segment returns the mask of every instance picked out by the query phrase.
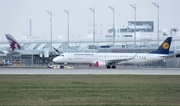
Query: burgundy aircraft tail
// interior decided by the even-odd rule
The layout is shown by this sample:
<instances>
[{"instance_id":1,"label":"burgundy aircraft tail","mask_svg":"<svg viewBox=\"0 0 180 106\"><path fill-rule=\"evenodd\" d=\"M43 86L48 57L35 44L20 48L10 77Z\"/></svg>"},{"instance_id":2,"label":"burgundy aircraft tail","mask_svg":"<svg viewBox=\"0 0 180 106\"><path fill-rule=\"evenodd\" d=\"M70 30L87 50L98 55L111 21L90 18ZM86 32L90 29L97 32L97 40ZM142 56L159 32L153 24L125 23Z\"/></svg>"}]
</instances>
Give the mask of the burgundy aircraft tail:
<instances>
[{"instance_id":1,"label":"burgundy aircraft tail","mask_svg":"<svg viewBox=\"0 0 180 106\"><path fill-rule=\"evenodd\" d=\"M13 38L15 37L13 37L9 34L5 34L6 37L10 45L10 47L12 50L13 52L16 48L16 50L20 50L22 48L20 44Z\"/></svg>"}]
</instances>

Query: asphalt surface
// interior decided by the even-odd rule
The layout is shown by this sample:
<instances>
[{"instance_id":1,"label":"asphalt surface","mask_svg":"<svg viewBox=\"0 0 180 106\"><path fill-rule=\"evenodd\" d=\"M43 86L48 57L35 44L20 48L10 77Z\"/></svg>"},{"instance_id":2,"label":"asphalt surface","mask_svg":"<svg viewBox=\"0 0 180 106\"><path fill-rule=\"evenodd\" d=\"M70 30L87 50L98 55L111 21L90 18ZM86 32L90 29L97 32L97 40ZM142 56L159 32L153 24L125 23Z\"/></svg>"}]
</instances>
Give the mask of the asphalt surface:
<instances>
[{"instance_id":1,"label":"asphalt surface","mask_svg":"<svg viewBox=\"0 0 180 106\"><path fill-rule=\"evenodd\" d=\"M39 74L55 74L59 75L63 74L72 75L70 74L74 75L89 74L101 75L99 74L106 75L138 75L180 75L180 68L135 68L137 69L129 68L111 69L102 69L98 68L78 69L60 69L42 68L0 68L0 74L28 74L32 75Z\"/></svg>"}]
</instances>

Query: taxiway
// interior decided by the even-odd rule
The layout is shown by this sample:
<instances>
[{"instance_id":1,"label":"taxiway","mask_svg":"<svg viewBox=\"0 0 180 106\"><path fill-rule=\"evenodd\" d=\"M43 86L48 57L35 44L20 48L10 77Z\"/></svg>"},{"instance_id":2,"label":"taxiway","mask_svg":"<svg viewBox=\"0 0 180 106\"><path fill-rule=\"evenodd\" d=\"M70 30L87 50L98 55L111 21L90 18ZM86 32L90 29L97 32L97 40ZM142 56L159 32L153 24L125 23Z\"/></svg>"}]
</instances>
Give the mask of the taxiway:
<instances>
[{"instance_id":1,"label":"taxiway","mask_svg":"<svg viewBox=\"0 0 180 106\"><path fill-rule=\"evenodd\" d=\"M180 69L178 68L145 68L129 69L124 68L120 69L97 69L99 68L93 69L58 69L34 68L0 68L0 74L31 74L35 75L33 74L58 74L56 75L60 74L75 75L87 74L108 75L108 74L113 75L118 75L116 74L123 75L180 75Z\"/></svg>"}]
</instances>

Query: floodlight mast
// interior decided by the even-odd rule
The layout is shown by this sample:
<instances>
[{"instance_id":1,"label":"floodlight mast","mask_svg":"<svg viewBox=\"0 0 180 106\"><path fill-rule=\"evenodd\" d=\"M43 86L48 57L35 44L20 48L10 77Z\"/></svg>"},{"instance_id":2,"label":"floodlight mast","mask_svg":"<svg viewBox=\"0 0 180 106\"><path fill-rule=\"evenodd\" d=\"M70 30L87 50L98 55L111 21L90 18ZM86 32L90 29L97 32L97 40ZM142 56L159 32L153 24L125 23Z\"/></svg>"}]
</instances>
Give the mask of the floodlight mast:
<instances>
[{"instance_id":1,"label":"floodlight mast","mask_svg":"<svg viewBox=\"0 0 180 106\"><path fill-rule=\"evenodd\" d=\"M50 55L52 56L51 52L52 54L52 11L50 10L51 11L46 11L50 16L50 44L51 48L50 46L51 51L50 49ZM52 59L53 58L51 58L51 59Z\"/></svg>"},{"instance_id":2,"label":"floodlight mast","mask_svg":"<svg viewBox=\"0 0 180 106\"><path fill-rule=\"evenodd\" d=\"M151 3L155 5L154 6L158 7L157 8L157 43L159 47L159 3Z\"/></svg>"},{"instance_id":3,"label":"floodlight mast","mask_svg":"<svg viewBox=\"0 0 180 106\"><path fill-rule=\"evenodd\" d=\"M68 36L67 41L67 48L69 51L69 10L63 10L67 15L67 19L68 17L67 22L67 38Z\"/></svg>"},{"instance_id":4,"label":"floodlight mast","mask_svg":"<svg viewBox=\"0 0 180 106\"><path fill-rule=\"evenodd\" d=\"M134 23L134 46L136 49L136 4L132 5L132 4L129 5L135 10Z\"/></svg>"},{"instance_id":5,"label":"floodlight mast","mask_svg":"<svg viewBox=\"0 0 180 106\"><path fill-rule=\"evenodd\" d=\"M93 46L95 46L95 7L91 8L89 8L93 13Z\"/></svg>"},{"instance_id":6,"label":"floodlight mast","mask_svg":"<svg viewBox=\"0 0 180 106\"><path fill-rule=\"evenodd\" d=\"M109 6L109 7L113 12L113 45L114 47L115 37L115 9L113 5L113 7Z\"/></svg>"}]
</instances>

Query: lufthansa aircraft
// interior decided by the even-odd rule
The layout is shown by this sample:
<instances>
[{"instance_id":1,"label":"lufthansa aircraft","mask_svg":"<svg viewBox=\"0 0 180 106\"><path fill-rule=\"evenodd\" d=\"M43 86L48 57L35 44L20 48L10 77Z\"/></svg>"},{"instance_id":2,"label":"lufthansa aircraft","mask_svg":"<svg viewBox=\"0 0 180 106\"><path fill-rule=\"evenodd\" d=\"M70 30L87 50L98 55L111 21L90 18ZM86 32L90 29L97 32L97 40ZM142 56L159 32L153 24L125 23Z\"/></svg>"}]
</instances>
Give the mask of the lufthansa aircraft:
<instances>
[{"instance_id":1,"label":"lufthansa aircraft","mask_svg":"<svg viewBox=\"0 0 180 106\"><path fill-rule=\"evenodd\" d=\"M153 62L165 59L172 56L169 55L169 51L172 39L172 37L168 37L161 45L157 50L150 53L74 53L66 52L68 53L63 53L59 56L55 57L53 60L54 63L89 63L89 66L93 66L95 65L96 67L105 66L108 68L116 68L115 64L133 64L146 63ZM62 68L64 67L62 66L61 66Z\"/></svg>"}]
</instances>

